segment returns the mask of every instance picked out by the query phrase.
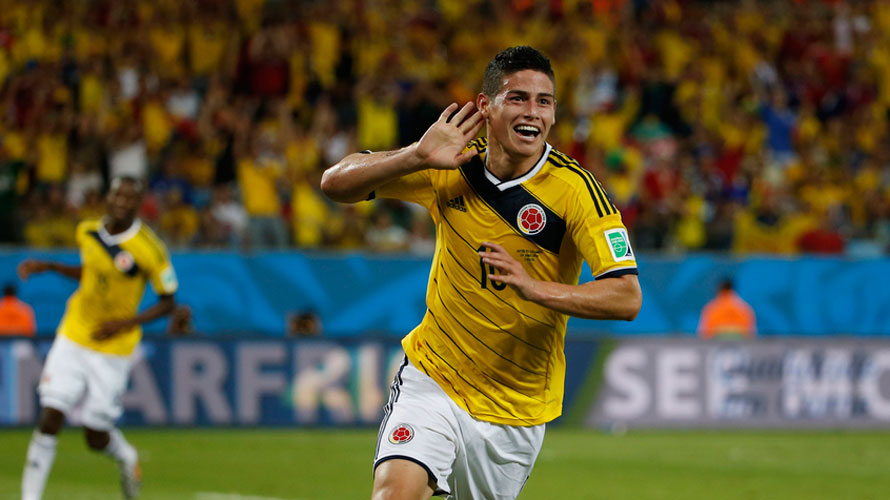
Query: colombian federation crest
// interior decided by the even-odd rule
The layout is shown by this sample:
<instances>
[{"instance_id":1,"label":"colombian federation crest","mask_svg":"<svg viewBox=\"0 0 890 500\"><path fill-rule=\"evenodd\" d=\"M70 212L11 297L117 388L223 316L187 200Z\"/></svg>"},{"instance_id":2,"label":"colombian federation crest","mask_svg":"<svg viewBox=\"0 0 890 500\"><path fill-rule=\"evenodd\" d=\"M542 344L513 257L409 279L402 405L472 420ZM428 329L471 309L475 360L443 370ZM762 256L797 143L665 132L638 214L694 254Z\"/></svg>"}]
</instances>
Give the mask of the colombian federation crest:
<instances>
[{"instance_id":1,"label":"colombian federation crest","mask_svg":"<svg viewBox=\"0 0 890 500\"><path fill-rule=\"evenodd\" d=\"M408 424L402 423L397 425L389 435L389 441L393 444L403 444L412 440L414 436L414 429Z\"/></svg>"},{"instance_id":2,"label":"colombian federation crest","mask_svg":"<svg viewBox=\"0 0 890 500\"><path fill-rule=\"evenodd\" d=\"M532 203L524 206L519 210L517 217L517 226L525 235L533 235L541 232L544 228L546 224L546 214L543 208L539 204Z\"/></svg>"},{"instance_id":3,"label":"colombian federation crest","mask_svg":"<svg viewBox=\"0 0 890 500\"><path fill-rule=\"evenodd\" d=\"M117 269L122 272L126 273L130 271L133 267L135 263L133 255L129 252L125 250L122 250L115 255L114 260L114 264Z\"/></svg>"}]
</instances>

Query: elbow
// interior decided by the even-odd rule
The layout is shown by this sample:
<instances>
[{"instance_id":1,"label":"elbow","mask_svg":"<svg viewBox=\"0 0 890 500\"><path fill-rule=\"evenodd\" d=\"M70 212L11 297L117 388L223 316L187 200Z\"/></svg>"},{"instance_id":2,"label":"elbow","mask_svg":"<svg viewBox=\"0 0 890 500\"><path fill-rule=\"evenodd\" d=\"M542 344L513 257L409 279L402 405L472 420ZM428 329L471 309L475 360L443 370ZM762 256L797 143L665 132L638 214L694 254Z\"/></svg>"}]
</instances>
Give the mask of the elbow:
<instances>
[{"instance_id":1,"label":"elbow","mask_svg":"<svg viewBox=\"0 0 890 500\"><path fill-rule=\"evenodd\" d=\"M339 199L336 180L334 175L331 174L333 167L324 172L321 179L320 186L321 191L329 198L336 201L340 201Z\"/></svg>"},{"instance_id":2,"label":"elbow","mask_svg":"<svg viewBox=\"0 0 890 500\"><path fill-rule=\"evenodd\" d=\"M337 164L324 172L320 184L321 191L331 200L342 203L355 203L364 199L349 191L342 183L340 177L337 173Z\"/></svg>"},{"instance_id":3,"label":"elbow","mask_svg":"<svg viewBox=\"0 0 890 500\"><path fill-rule=\"evenodd\" d=\"M642 304L642 293L639 284L635 280L632 287L631 286L627 292L626 299L624 302L625 306L621 319L627 321L633 321L640 312Z\"/></svg>"},{"instance_id":4,"label":"elbow","mask_svg":"<svg viewBox=\"0 0 890 500\"><path fill-rule=\"evenodd\" d=\"M642 305L642 297L641 293L637 293L631 301L629 302L627 310L623 319L626 321L633 321L637 317Z\"/></svg>"}]
</instances>

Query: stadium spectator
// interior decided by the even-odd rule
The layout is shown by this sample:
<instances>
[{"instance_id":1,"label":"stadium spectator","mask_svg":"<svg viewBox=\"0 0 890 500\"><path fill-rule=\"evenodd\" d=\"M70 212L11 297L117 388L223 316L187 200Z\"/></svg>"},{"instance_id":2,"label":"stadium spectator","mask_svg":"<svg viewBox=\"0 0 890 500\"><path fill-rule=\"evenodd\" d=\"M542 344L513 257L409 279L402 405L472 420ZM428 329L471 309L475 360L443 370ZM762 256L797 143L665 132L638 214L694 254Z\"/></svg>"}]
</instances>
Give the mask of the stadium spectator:
<instances>
[{"instance_id":1,"label":"stadium spectator","mask_svg":"<svg viewBox=\"0 0 890 500\"><path fill-rule=\"evenodd\" d=\"M724 279L720 284L716 297L707 303L702 310L697 331L701 339L726 338L753 338L757 335L755 312L734 290L732 280Z\"/></svg>"},{"instance_id":2,"label":"stadium spectator","mask_svg":"<svg viewBox=\"0 0 890 500\"><path fill-rule=\"evenodd\" d=\"M365 227L381 204L347 215L340 206L321 206L311 190L323 165L333 164L355 149L379 150L412 144L448 101L471 100L486 47L504 47L528 39L554 53L562 98L552 142L601 177L639 247L684 252L702 249L789 253L807 251L796 244L799 222L831 204L842 215L832 222L847 251L867 246L885 252L890 178L882 173L889 163L890 33L886 3L878 0L786 2L470 2L415 3L395 9L332 8L316 3L224 0L172 3L86 1L79 7L59 7L51 0L33 0L0 21L6 37L0 47L1 102L0 135L6 162L19 162L13 211L1 208L2 217L23 220L42 217L39 206L28 204L33 192L60 183L75 207L97 171L106 186L110 175L129 174L157 181L170 175L166 162L179 164L173 178L186 180L184 202L203 212L215 185L236 181L243 152L235 152L239 137L278 135L274 148L282 166L268 203L278 206L256 213L257 179L241 176L240 194L252 218L251 232L264 234L262 244L304 247L335 246L338 239L318 229L318 220L358 217ZM157 227L165 196L147 192L145 221ZM775 196L777 227L757 222L764 196ZM1 239L22 241L22 225L3 224ZM756 243L758 233L779 233L781 244ZM484 30L484 20L512 19L498 30ZM281 130L280 108L295 122L290 133ZM410 222L394 215L395 224L410 230ZM193 245L206 245L199 234Z\"/></svg>"},{"instance_id":3,"label":"stadium spectator","mask_svg":"<svg viewBox=\"0 0 890 500\"><path fill-rule=\"evenodd\" d=\"M3 289L3 295L0 299L0 336L5 335L17 335L34 336L36 332L36 324L34 312L31 306L21 300L17 296L17 292L15 286L11 284L6 284Z\"/></svg>"}]
</instances>

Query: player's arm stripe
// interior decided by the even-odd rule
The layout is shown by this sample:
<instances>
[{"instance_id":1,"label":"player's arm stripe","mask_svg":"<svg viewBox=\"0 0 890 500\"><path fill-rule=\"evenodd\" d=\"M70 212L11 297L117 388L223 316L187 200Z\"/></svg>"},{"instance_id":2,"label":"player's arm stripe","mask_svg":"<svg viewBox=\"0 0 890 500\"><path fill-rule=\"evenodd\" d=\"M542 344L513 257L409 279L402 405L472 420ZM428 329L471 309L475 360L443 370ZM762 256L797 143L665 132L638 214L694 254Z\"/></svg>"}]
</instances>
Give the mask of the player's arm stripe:
<instances>
[{"instance_id":1,"label":"player's arm stripe","mask_svg":"<svg viewBox=\"0 0 890 500\"><path fill-rule=\"evenodd\" d=\"M543 377L547 374L537 372L529 369L504 356L481 339L463 325L446 306L442 300L441 295L436 293L440 303L448 314L452 316L461 327L473 338L494 354L504 360L522 370L530 374ZM467 358L475 365L475 363L469 355L461 349L453 339L444 329L439 323L431 310L429 312L434 321L444 335L450 339ZM434 280L438 287L438 282ZM502 382L503 385L508 385Z\"/></svg>"},{"instance_id":2,"label":"player's arm stripe","mask_svg":"<svg viewBox=\"0 0 890 500\"><path fill-rule=\"evenodd\" d=\"M637 267L625 267L611 270L596 276L595 278L596 280L608 278L613 278L622 276L627 275L639 275Z\"/></svg>"},{"instance_id":3,"label":"player's arm stripe","mask_svg":"<svg viewBox=\"0 0 890 500\"><path fill-rule=\"evenodd\" d=\"M106 243L98 233L97 231L91 231L87 233L96 240L103 248L106 251L113 261L120 252L122 252L122 248L116 244L110 245ZM131 278L137 276L140 271L140 268L134 259L131 268L124 273Z\"/></svg>"},{"instance_id":4,"label":"player's arm stripe","mask_svg":"<svg viewBox=\"0 0 890 500\"><path fill-rule=\"evenodd\" d=\"M609 215L617 213L617 209L612 202L606 191L593 173L581 166L580 163L565 154L558 151L553 152L565 161L564 162L570 168L579 172L589 178L594 188L597 192L601 200L604 204L605 211Z\"/></svg>"},{"instance_id":5,"label":"player's arm stripe","mask_svg":"<svg viewBox=\"0 0 890 500\"><path fill-rule=\"evenodd\" d=\"M487 287L485 290L492 296L522 316L549 328L556 329L555 326L529 315L520 310L515 306L502 298L496 293ZM478 281L478 275L464 267L460 260L452 253L450 248L445 247L448 253L458 265L471 279L474 283ZM530 346L540 350L545 350L530 344ZM447 275L443 266L443 272ZM496 323L492 322L494 324L500 328ZM505 329L504 332L509 333Z\"/></svg>"},{"instance_id":6,"label":"player's arm stripe","mask_svg":"<svg viewBox=\"0 0 890 500\"><path fill-rule=\"evenodd\" d=\"M585 184L596 209L597 213L600 217L604 217L603 211L601 207L597 197L588 179L581 173L576 170L569 168L569 170L575 173L581 177ZM554 157L548 158L548 162L555 166L559 168L568 168L567 166L559 163Z\"/></svg>"},{"instance_id":7,"label":"player's arm stripe","mask_svg":"<svg viewBox=\"0 0 890 500\"><path fill-rule=\"evenodd\" d=\"M451 371L464 381L466 385L476 390L480 394L485 397L514 418L528 423L526 420L516 415L486 393L481 390L468 380L444 358L440 355L430 346L428 342L424 341L424 342L428 349L451 369Z\"/></svg>"},{"instance_id":8,"label":"player's arm stripe","mask_svg":"<svg viewBox=\"0 0 890 500\"><path fill-rule=\"evenodd\" d=\"M432 317L437 327L466 358L482 374L494 382L541 403L545 402L541 400L525 393L497 377L494 377L476 363L474 359L467 354L455 341L453 337L444 329L435 316L432 311L429 311L430 316ZM510 361L509 359L505 358L496 352L496 351L491 350L504 359ZM491 348L477 338L478 341L487 347ZM465 327L461 324L462 328L472 335ZM453 318L455 316L448 311Z\"/></svg>"},{"instance_id":9,"label":"player's arm stripe","mask_svg":"<svg viewBox=\"0 0 890 500\"><path fill-rule=\"evenodd\" d=\"M523 339L514 335L501 327L495 322L491 320L476 308L474 304L458 291L454 284L452 285L460 296L483 317L499 329L534 348L540 350L549 354L549 350L537 346L529 343ZM551 329L556 329L556 327L538 319L528 315L500 297L489 288L484 289L495 298L521 315ZM447 252L455 261L462 270L471 278L474 283L478 282L477 275L466 269L452 252L446 247ZM443 272L450 282L454 279L449 275L440 261L440 266Z\"/></svg>"},{"instance_id":10,"label":"player's arm stripe","mask_svg":"<svg viewBox=\"0 0 890 500\"><path fill-rule=\"evenodd\" d=\"M602 206L606 215L611 215L618 212L612 203L605 191L591 172L583 168L578 162L563 154L558 152L554 152L555 164L559 165L570 170L584 178L586 183L588 183L588 188L593 190Z\"/></svg>"}]
</instances>

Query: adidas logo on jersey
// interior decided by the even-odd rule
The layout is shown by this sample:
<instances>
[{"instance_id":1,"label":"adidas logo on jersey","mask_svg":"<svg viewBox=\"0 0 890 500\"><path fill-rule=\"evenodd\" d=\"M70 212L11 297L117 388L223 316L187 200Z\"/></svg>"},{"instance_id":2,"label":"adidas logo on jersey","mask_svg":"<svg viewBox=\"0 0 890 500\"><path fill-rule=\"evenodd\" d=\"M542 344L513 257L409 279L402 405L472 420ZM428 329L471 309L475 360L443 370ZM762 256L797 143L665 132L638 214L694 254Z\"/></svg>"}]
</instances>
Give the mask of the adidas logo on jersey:
<instances>
[{"instance_id":1,"label":"adidas logo on jersey","mask_svg":"<svg viewBox=\"0 0 890 500\"><path fill-rule=\"evenodd\" d=\"M458 210L462 212L467 212L467 208L464 199L465 198L461 195L452 199L447 202L447 206L454 209Z\"/></svg>"}]
</instances>

